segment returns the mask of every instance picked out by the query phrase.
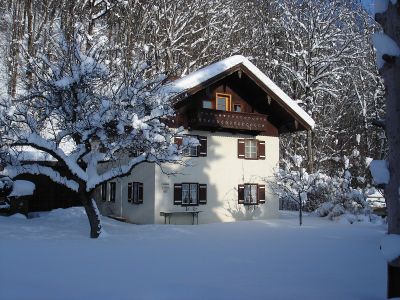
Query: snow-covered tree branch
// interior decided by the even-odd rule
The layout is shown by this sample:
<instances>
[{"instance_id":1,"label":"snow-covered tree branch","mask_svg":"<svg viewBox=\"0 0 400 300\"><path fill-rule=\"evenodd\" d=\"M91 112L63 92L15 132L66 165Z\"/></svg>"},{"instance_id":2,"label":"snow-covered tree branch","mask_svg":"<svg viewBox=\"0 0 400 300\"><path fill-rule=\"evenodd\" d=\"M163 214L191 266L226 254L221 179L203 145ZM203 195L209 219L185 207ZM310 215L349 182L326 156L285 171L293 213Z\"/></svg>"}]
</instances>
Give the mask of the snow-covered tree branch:
<instances>
[{"instance_id":1,"label":"snow-covered tree branch","mask_svg":"<svg viewBox=\"0 0 400 300\"><path fill-rule=\"evenodd\" d=\"M76 30L73 42L66 41L61 33L54 42L51 55L42 52L31 64L33 77L30 88L11 101L4 98L1 107L1 146L0 151L1 163L6 166L3 173L12 177L24 174L42 175L77 192L86 210L91 226L91 237L97 237L100 233L101 225L95 204L91 198L95 188L108 180L128 175L139 164L145 161L160 164L166 162L179 162L181 150L173 142L173 137L180 134L180 129L169 128L165 122L174 115L171 99L172 94L162 92L161 86L165 83L166 76L155 72L150 61L144 59L138 55L130 71L123 74L112 72L105 66L102 48L107 39L101 40L94 44L84 53L85 36ZM32 151L46 155L57 163L33 163L24 161L22 153ZM114 162L115 167L103 173L99 173L99 164L104 161ZM63 175L57 170L63 167Z\"/></svg>"}]
</instances>

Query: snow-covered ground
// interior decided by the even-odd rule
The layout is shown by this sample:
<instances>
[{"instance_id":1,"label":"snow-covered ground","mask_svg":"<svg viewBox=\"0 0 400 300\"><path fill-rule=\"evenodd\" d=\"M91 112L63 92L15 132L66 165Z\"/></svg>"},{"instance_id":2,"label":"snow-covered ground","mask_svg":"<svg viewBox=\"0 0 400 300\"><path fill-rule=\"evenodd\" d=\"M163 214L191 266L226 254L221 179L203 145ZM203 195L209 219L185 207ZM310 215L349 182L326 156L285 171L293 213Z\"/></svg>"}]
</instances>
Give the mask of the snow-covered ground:
<instances>
[{"instance_id":1,"label":"snow-covered ground","mask_svg":"<svg viewBox=\"0 0 400 300\"><path fill-rule=\"evenodd\" d=\"M98 240L90 240L86 216L80 207L64 210L60 209L28 220L21 216L0 217L0 299L69 299L279 299L385 299L386 277L386 263L379 249L379 244L385 233L385 226L368 223L345 224L309 216L304 217L304 226L299 227L296 214L283 213L280 219L264 221L252 221L191 226L159 225L132 225L104 218L103 225L106 233Z\"/></svg>"}]
</instances>

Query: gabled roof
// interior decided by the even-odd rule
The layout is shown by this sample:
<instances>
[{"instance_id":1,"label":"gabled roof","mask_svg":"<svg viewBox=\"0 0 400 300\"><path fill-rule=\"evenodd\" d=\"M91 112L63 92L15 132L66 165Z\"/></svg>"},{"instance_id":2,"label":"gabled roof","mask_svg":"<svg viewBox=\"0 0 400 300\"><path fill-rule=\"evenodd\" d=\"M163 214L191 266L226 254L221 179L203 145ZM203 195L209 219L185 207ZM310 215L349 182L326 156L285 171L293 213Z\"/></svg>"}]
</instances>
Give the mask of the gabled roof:
<instances>
[{"instance_id":1,"label":"gabled roof","mask_svg":"<svg viewBox=\"0 0 400 300\"><path fill-rule=\"evenodd\" d=\"M218 80L224 74L230 75L230 70L234 71L242 69L251 77L256 80L258 85L262 88L276 101L284 108L297 120L309 129L313 129L315 126L315 121L294 101L284 92L267 76L245 57L240 55L235 55L200 69L181 78L176 80L169 85L168 92L172 92L178 96L184 93L189 93L199 87L203 87L214 82L213 79Z\"/></svg>"}]
</instances>

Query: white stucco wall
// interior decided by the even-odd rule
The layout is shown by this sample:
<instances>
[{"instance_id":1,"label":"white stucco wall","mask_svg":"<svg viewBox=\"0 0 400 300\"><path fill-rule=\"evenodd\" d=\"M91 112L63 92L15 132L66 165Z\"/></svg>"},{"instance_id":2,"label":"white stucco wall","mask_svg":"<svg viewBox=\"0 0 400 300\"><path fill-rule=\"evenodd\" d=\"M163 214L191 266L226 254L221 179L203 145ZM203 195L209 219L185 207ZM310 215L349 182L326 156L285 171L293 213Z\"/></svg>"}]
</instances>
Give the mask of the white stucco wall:
<instances>
[{"instance_id":1,"label":"white stucco wall","mask_svg":"<svg viewBox=\"0 0 400 300\"><path fill-rule=\"evenodd\" d=\"M137 224L151 224L155 222L154 218L155 190L155 165L151 163L142 163L134 168L133 172L129 176L113 180L112 181L116 182L116 197L115 202L109 202L109 187L108 185L107 198L106 202L101 201L100 196L100 188L97 189L96 196L96 201L99 207L101 214L106 216L111 215L122 217L126 219L129 222ZM143 182L143 204L133 204L128 202L128 182ZM104 170L105 168L110 167L110 164L103 164L101 168Z\"/></svg>"},{"instance_id":2,"label":"white stucco wall","mask_svg":"<svg viewBox=\"0 0 400 300\"><path fill-rule=\"evenodd\" d=\"M166 176L157 166L155 170L155 223L164 223L164 217L160 217L160 211L174 211L197 210L202 211L199 215L199 223L225 222L250 219L263 219L277 217L279 206L278 197L266 190L266 203L255 206L246 206L238 204L237 185L245 183L254 183L261 184L266 183L261 179L273 175L274 169L278 166L279 158L279 137L256 136L258 140L266 141L266 160L246 160L237 158L237 139L242 138L253 138L247 135L224 133L215 133L199 131L192 131L188 134L207 136L208 144L207 157L184 158L194 166L185 168L175 165L164 165L165 170L178 172L176 176ZM188 208L173 204L174 183L191 182L207 184L207 204ZM190 224L192 220L190 216L179 217L173 216L170 222L174 224ZM169 185L168 191L163 191L163 185Z\"/></svg>"},{"instance_id":3,"label":"white stucco wall","mask_svg":"<svg viewBox=\"0 0 400 300\"><path fill-rule=\"evenodd\" d=\"M199 215L199 223L227 222L240 220L273 218L278 216L279 203L278 197L270 192L266 185L266 203L255 206L246 206L238 203L237 185L245 183L265 184L264 178L273 176L274 169L278 166L279 158L279 137L256 136L258 140L265 141L266 160L251 160L239 159L237 155L237 140L241 138L253 138L252 136L240 134L220 133L214 133L202 131L192 131L187 134L207 136L207 157L183 158L193 166L184 167L180 165L165 164L162 171L160 167L150 163L142 163L135 168L130 176L114 180L117 184L115 189L117 190L115 203L100 200L99 188L96 197L100 212L104 215L111 215L120 216L132 223L141 224L164 223L164 217L160 216L160 211L169 212L192 210L202 211ZM188 207L173 204L174 192L174 183L193 182L207 185L207 204L203 205ZM143 204L133 204L128 202L128 182L143 182ZM192 216L171 216L171 224L191 224ZM102 164L101 169L110 168L111 164ZM164 172L172 172L176 175L166 175ZM109 196L109 185L108 187L107 201Z\"/></svg>"}]
</instances>

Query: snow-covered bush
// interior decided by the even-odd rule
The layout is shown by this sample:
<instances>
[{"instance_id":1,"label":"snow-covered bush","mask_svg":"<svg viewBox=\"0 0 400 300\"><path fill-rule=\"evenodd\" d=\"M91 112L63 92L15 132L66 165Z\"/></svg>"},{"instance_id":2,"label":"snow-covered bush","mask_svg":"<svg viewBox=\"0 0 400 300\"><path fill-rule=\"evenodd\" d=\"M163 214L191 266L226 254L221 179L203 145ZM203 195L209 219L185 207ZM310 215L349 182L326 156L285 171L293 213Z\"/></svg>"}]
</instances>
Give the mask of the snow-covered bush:
<instances>
[{"instance_id":1,"label":"snow-covered bush","mask_svg":"<svg viewBox=\"0 0 400 300\"><path fill-rule=\"evenodd\" d=\"M299 209L300 205L304 211L313 211L321 205L322 203L327 201L333 197L335 189L335 183L330 176L317 172L313 173L309 173L302 167L303 159L299 156L295 156L290 160L283 160L282 168L279 168L275 173L274 180L270 182L272 184L273 190L280 196L281 206L285 209L289 208Z\"/></svg>"},{"instance_id":2,"label":"snow-covered bush","mask_svg":"<svg viewBox=\"0 0 400 300\"><path fill-rule=\"evenodd\" d=\"M0 177L0 197L4 197L8 196L11 192L13 188L13 182L9 177L5 176L4 177Z\"/></svg>"},{"instance_id":3,"label":"snow-covered bush","mask_svg":"<svg viewBox=\"0 0 400 300\"><path fill-rule=\"evenodd\" d=\"M344 170L342 170L342 176L337 176L330 179L331 186L334 187L331 191L330 198L325 200L315 211L320 217L327 217L332 220L338 219L341 215L345 216L345 219L351 223L366 219L358 216L370 216L372 211L367 201L367 195L361 188L353 188L352 184L354 181L349 170L349 159L344 156Z\"/></svg>"},{"instance_id":4,"label":"snow-covered bush","mask_svg":"<svg viewBox=\"0 0 400 300\"><path fill-rule=\"evenodd\" d=\"M299 157L295 157L290 161L284 160L283 168L279 169L275 174L275 182L272 182L273 189L279 196L282 203L281 207L285 209L289 208L293 208L310 212L315 212L318 216L327 217L332 220L336 219L345 214L347 220L351 223L360 219L365 219L361 216L367 216L372 219L371 209L367 201L366 193L360 188L355 188L351 186L355 181L349 170L350 163L347 157L343 158L344 168L338 171L337 176L330 176L317 172L309 174L301 166L303 160Z\"/></svg>"},{"instance_id":5,"label":"snow-covered bush","mask_svg":"<svg viewBox=\"0 0 400 300\"><path fill-rule=\"evenodd\" d=\"M361 191L356 189L352 189L351 191L344 193L338 191L336 195L332 200L322 203L315 211L319 216L323 217L327 217L332 220L333 220L344 214L355 216L360 215L371 215L371 209L367 203L365 194Z\"/></svg>"}]
</instances>

